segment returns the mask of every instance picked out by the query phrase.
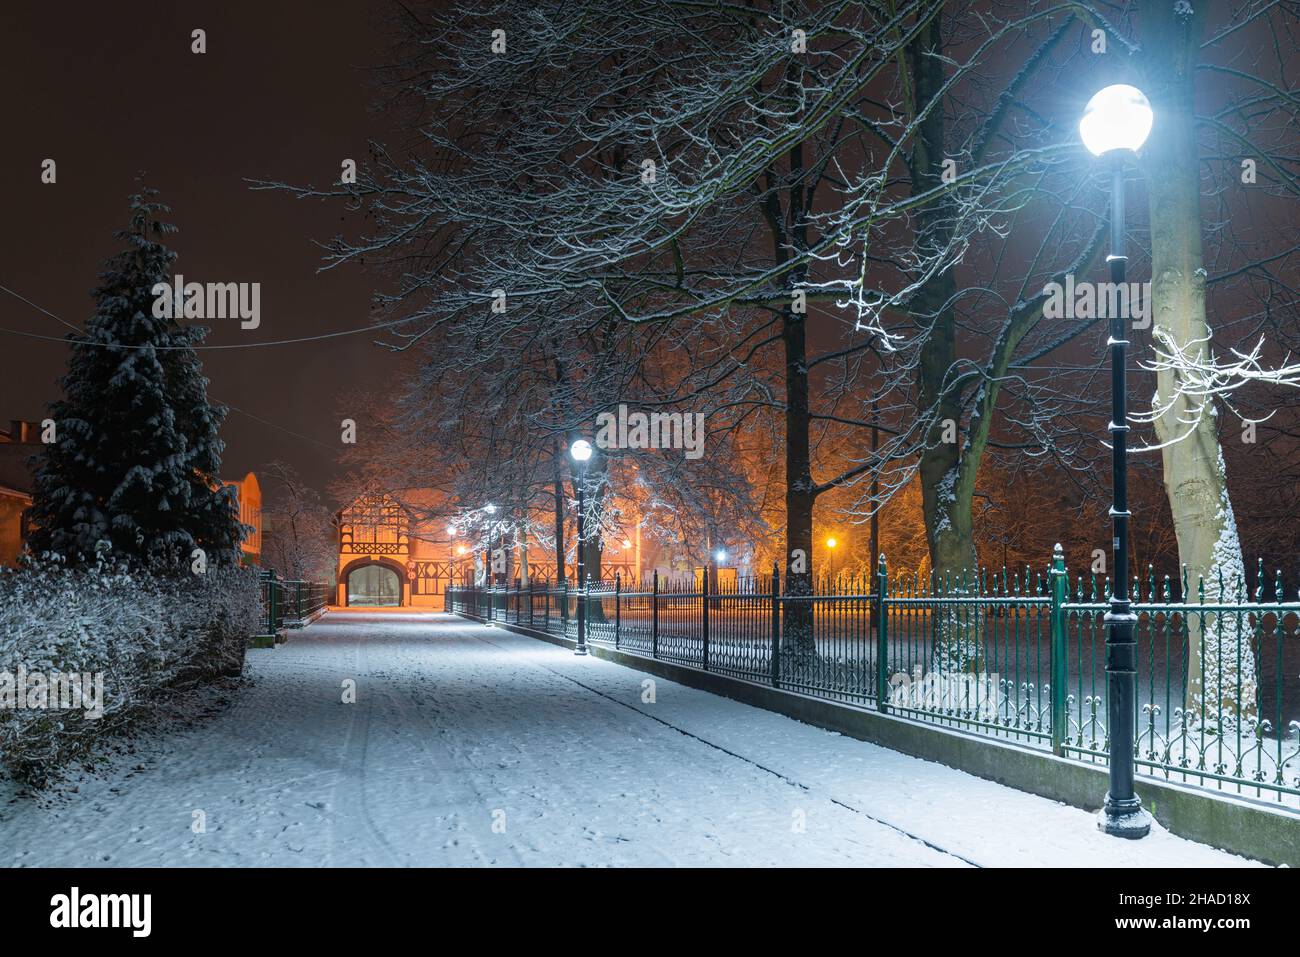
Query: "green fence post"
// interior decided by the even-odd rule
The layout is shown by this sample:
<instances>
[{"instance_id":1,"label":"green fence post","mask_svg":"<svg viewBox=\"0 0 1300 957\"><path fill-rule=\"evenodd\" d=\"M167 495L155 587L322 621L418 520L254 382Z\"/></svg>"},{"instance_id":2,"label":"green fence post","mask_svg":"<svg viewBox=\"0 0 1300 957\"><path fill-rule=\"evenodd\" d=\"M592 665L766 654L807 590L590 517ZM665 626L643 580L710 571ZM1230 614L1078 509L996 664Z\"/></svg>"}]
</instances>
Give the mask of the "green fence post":
<instances>
[{"instance_id":1,"label":"green fence post","mask_svg":"<svg viewBox=\"0 0 1300 957\"><path fill-rule=\"evenodd\" d=\"M709 659L709 568L706 562L702 579L702 670L707 671Z\"/></svg>"},{"instance_id":2,"label":"green fence post","mask_svg":"<svg viewBox=\"0 0 1300 957\"><path fill-rule=\"evenodd\" d=\"M771 676L772 686L777 689L780 685L780 633L781 625L779 565L774 560L771 587Z\"/></svg>"},{"instance_id":3,"label":"green fence post","mask_svg":"<svg viewBox=\"0 0 1300 957\"><path fill-rule=\"evenodd\" d=\"M274 637L278 637L279 626L282 613L280 605L280 586L277 580L275 572L271 569L270 574L270 626L267 632Z\"/></svg>"},{"instance_id":4,"label":"green fence post","mask_svg":"<svg viewBox=\"0 0 1300 957\"><path fill-rule=\"evenodd\" d=\"M653 575L652 608L652 658L658 658L659 615L659 575L656 568Z\"/></svg>"},{"instance_id":5,"label":"green fence post","mask_svg":"<svg viewBox=\"0 0 1300 957\"><path fill-rule=\"evenodd\" d=\"M1050 675L1051 743L1054 754L1063 755L1067 721L1067 682L1066 618L1064 607L1068 594L1068 579L1062 546L1058 542L1054 549L1051 570L1050 657Z\"/></svg>"},{"instance_id":6,"label":"green fence post","mask_svg":"<svg viewBox=\"0 0 1300 957\"><path fill-rule=\"evenodd\" d=\"M621 621L621 573L616 571L615 582L615 614L614 647L617 649L620 643Z\"/></svg>"},{"instance_id":7,"label":"green fence post","mask_svg":"<svg viewBox=\"0 0 1300 957\"><path fill-rule=\"evenodd\" d=\"M888 588L888 577L886 559L882 551L879 557L877 576L875 601L877 642L876 660L876 689L878 710L884 712L888 710L888 637L886 600Z\"/></svg>"},{"instance_id":8,"label":"green fence post","mask_svg":"<svg viewBox=\"0 0 1300 957\"><path fill-rule=\"evenodd\" d=\"M258 632L259 636L263 636L269 633L270 629L270 601L269 578L269 570L264 569L259 572L259 582L261 590L262 604L262 609L265 623L265 627L259 627ZM259 626L263 623L260 619Z\"/></svg>"}]
</instances>

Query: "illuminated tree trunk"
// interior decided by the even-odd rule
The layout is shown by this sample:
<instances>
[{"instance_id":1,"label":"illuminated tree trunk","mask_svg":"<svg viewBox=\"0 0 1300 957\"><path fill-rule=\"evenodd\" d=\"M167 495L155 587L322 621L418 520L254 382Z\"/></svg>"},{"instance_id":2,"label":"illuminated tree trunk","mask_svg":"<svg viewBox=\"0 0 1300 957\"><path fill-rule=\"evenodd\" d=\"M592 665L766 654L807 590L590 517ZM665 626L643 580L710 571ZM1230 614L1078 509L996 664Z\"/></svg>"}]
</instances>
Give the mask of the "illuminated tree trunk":
<instances>
[{"instance_id":1,"label":"illuminated tree trunk","mask_svg":"<svg viewBox=\"0 0 1300 957\"><path fill-rule=\"evenodd\" d=\"M951 305L955 284L950 269L931 274L922 284L910 308L918 324L932 326L920 355L919 380L921 407L933 416L918 466L926 531L934 580L960 582L967 569L974 575L976 562L971 516L975 472L982 447L963 462L962 413L959 394L948 380L958 358L955 339L956 323ZM974 631L953 606L944 606L934 621L933 667L940 672L972 670L977 667L978 645ZM919 112L940 96L945 78L940 16L934 18L925 32L908 48L909 67L914 83L916 108ZM944 158L944 112L941 104L930 111L921 123L910 163L914 193L924 193L941 185ZM952 209L942 200L922 207L918 214L916 244L922 251L939 256L951 241Z\"/></svg>"},{"instance_id":2,"label":"illuminated tree trunk","mask_svg":"<svg viewBox=\"0 0 1300 957\"><path fill-rule=\"evenodd\" d=\"M956 358L952 336L953 324L951 314L944 310L922 353L921 386L923 408L937 410L919 465L923 510L935 589L960 598L963 581L978 581L971 511L979 455L958 442L962 415L951 391L945 389L944 375ZM954 605L946 605L935 611L933 668L940 672L979 670L978 635ZM945 302L951 288L951 280L930 284L920 299Z\"/></svg>"},{"instance_id":3,"label":"illuminated tree trunk","mask_svg":"<svg viewBox=\"0 0 1300 957\"><path fill-rule=\"evenodd\" d=\"M1194 75L1207 5L1198 3L1188 16L1176 15L1173 4L1144 2L1140 17L1143 33L1145 88L1157 119L1143 156L1152 248L1152 337L1155 350L1206 351L1210 334L1205 305L1205 269L1201 242L1200 162L1195 123ZM1157 404L1170 409L1154 423L1158 441L1169 444L1162 449L1164 482L1174 522L1181 562L1186 568L1194 602L1197 579L1204 575L1206 604L1238 600L1238 587L1244 589L1244 564L1229 494L1214 409L1208 402L1197 412L1202 399L1186 395L1175 371L1164 367L1157 374ZM1218 725L1220 712L1231 722L1239 715L1253 719L1257 709L1256 668L1249 627L1207 615L1204 629L1198 615L1187 620L1189 635L1186 706L1198 724Z\"/></svg>"}]
</instances>

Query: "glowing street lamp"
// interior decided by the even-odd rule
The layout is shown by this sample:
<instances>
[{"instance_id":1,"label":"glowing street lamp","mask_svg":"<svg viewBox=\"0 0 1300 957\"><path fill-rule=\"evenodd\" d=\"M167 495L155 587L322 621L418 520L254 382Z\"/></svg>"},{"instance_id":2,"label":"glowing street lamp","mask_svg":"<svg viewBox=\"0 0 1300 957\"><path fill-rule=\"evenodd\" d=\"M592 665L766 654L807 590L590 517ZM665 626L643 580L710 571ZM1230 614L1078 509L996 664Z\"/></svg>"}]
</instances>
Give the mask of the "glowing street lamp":
<instances>
[{"instance_id":1,"label":"glowing street lamp","mask_svg":"<svg viewBox=\"0 0 1300 957\"><path fill-rule=\"evenodd\" d=\"M586 642L586 615L585 534L585 500L584 496L587 463L594 452L591 445L586 439L578 439L571 444L569 450L571 456L579 466L579 479L577 485L577 574L579 590L578 600L576 656L589 654Z\"/></svg>"},{"instance_id":2,"label":"glowing street lamp","mask_svg":"<svg viewBox=\"0 0 1300 957\"><path fill-rule=\"evenodd\" d=\"M1110 431L1113 473L1113 494L1110 512L1114 524L1112 594L1104 619L1107 629L1108 736L1110 740L1109 787L1097 825L1106 833L1127 838L1140 838L1149 833L1151 821L1134 789L1136 669L1135 614L1131 611L1128 558L1130 514L1127 501L1126 356L1129 300L1121 294L1117 314L1110 317L1111 399ZM1144 144L1155 120L1148 99L1137 88L1122 84L1105 87L1090 99L1079 125L1080 137L1088 150L1111 164L1110 281L1121 289L1125 283L1124 172L1126 159Z\"/></svg>"},{"instance_id":3,"label":"glowing street lamp","mask_svg":"<svg viewBox=\"0 0 1300 957\"><path fill-rule=\"evenodd\" d=\"M1145 142L1153 126L1154 115L1148 100L1137 88L1122 83L1106 87L1093 96L1087 104L1079 124L1080 137L1088 150L1099 157L1118 150L1136 152Z\"/></svg>"}]
</instances>

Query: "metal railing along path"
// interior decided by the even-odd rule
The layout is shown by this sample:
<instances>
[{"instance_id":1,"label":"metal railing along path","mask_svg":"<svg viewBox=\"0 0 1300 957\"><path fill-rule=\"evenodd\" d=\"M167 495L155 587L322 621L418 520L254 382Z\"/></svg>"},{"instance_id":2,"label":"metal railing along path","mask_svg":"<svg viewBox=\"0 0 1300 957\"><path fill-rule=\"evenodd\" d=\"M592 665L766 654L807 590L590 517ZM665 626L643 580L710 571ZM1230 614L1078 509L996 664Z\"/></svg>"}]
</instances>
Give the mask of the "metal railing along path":
<instances>
[{"instance_id":1,"label":"metal railing along path","mask_svg":"<svg viewBox=\"0 0 1300 957\"><path fill-rule=\"evenodd\" d=\"M867 707L974 735L1008 739L1100 764L1108 760L1104 616L1110 591L1106 580L1071 578L1059 549L1044 572L890 578L884 559L872 579L822 581L798 595L783 587L778 571L718 588L703 580L653 577L638 585L615 579L578 586L537 580L526 586L453 586L446 595L450 611L576 639L579 611L585 616L587 641L721 675ZM1300 811L1300 601L1285 601L1279 577L1266 582L1261 564L1252 596L1241 579L1173 583L1152 574L1132 587L1138 647L1135 760L1141 774L1274 801Z\"/></svg>"},{"instance_id":2,"label":"metal railing along path","mask_svg":"<svg viewBox=\"0 0 1300 957\"><path fill-rule=\"evenodd\" d=\"M281 579L270 569L261 574L262 615L259 631L253 638L274 638L281 630L303 628L325 611L333 589L328 583Z\"/></svg>"}]
</instances>

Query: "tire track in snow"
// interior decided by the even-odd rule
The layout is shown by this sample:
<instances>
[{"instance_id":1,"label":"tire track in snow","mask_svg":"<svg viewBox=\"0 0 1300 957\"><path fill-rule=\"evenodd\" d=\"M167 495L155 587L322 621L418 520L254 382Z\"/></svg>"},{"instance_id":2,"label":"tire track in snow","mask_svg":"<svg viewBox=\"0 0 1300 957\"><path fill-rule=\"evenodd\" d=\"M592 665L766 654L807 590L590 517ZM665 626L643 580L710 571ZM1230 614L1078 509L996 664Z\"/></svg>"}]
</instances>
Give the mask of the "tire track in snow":
<instances>
[{"instance_id":1,"label":"tire track in snow","mask_svg":"<svg viewBox=\"0 0 1300 957\"><path fill-rule=\"evenodd\" d=\"M528 661L528 664L561 678L595 695L675 731L706 746L747 764L804 791L889 829L932 850L976 868L983 868L981 864L935 843L907 829L871 814L836 797L789 776L784 773L709 740L660 717L653 715L570 676L537 662ZM511 654L512 650L466 629L466 634L507 654Z\"/></svg>"},{"instance_id":2,"label":"tire track in snow","mask_svg":"<svg viewBox=\"0 0 1300 957\"><path fill-rule=\"evenodd\" d=\"M503 736L501 730L480 731L478 738L467 735L463 712L456 711L453 703L451 734L447 735L447 751L463 765L484 778L505 805L523 811L531 804L541 816L557 814L563 817L569 802L569 786L553 774L553 766L546 760L539 761L526 746L518 746L509 755L516 763L507 767L496 757L497 767L484 766L477 760L484 745L499 749ZM456 643L453 653L458 661L464 659L472 662L482 644L476 637L453 630L450 635ZM509 772L528 770L528 790L523 794L511 789L509 780L496 784L502 768ZM556 853L554 846L543 849L544 842L535 843L543 833L534 828L511 833L527 835L522 846L526 850L537 854ZM642 848L641 853L656 858L651 862L642 862L642 866L674 866L674 859L655 848ZM519 843L511 843L509 850L521 867L526 865ZM589 823L582 825L583 836L594 841L599 832L593 831ZM511 659L511 669L506 677L494 679L509 685L518 664ZM482 791L471 781L471 786L481 797ZM430 722L431 729L440 730L437 725ZM417 668L426 662L422 660L416 663ZM486 800L481 800L483 806L488 807Z\"/></svg>"},{"instance_id":3,"label":"tire track in snow","mask_svg":"<svg viewBox=\"0 0 1300 957\"><path fill-rule=\"evenodd\" d=\"M328 866L335 866L335 851L338 845L338 832L335 826L337 820L361 820L370 849L386 860L387 866L399 866L399 861L396 852L377 826L367 803L365 794L366 768L372 709L370 694L361 694L359 676L363 673L365 665L364 642L354 642L354 679L358 683L357 700L350 706L352 714L345 740L339 755L339 770L331 793L335 800L331 802L330 837L328 844ZM340 798L340 784L346 785Z\"/></svg>"},{"instance_id":4,"label":"tire track in snow","mask_svg":"<svg viewBox=\"0 0 1300 957\"><path fill-rule=\"evenodd\" d=\"M442 743L443 730L420 709L420 689L413 686L393 687L393 681L404 675L421 674L427 664L416 651L424 645L386 645L378 671L372 659L369 638L364 635L349 642L353 648L352 676L357 682L357 703L352 706L352 719L339 762L345 776L336 781L331 822L359 820L363 824L371 850L382 855L389 866L424 865L428 862L410 860L409 847L399 838L395 844L386 836L383 824L375 819L365 795L372 771L380 771L385 781L401 769L425 775L418 783L419 788L432 795L448 794L450 779L443 769L457 770L453 783L473 794L472 803L483 810L486 821L490 803L476 776L483 773L469 758ZM521 866L525 864L512 842L502 850L497 841L487 840L473 815L464 815L460 803L452 804L451 821L470 824L449 832L457 854L468 854L479 861ZM396 736L410 730L409 745L421 758L399 767L388 765L374 769L367 762L373 720L380 729ZM334 669L299 668L320 673L344 674ZM339 785L346 779L348 789L340 794ZM503 856L511 859L502 863L493 860ZM355 859L355 851L343 855ZM334 845L331 840L331 864ZM356 708L364 709L359 717Z\"/></svg>"}]
</instances>

